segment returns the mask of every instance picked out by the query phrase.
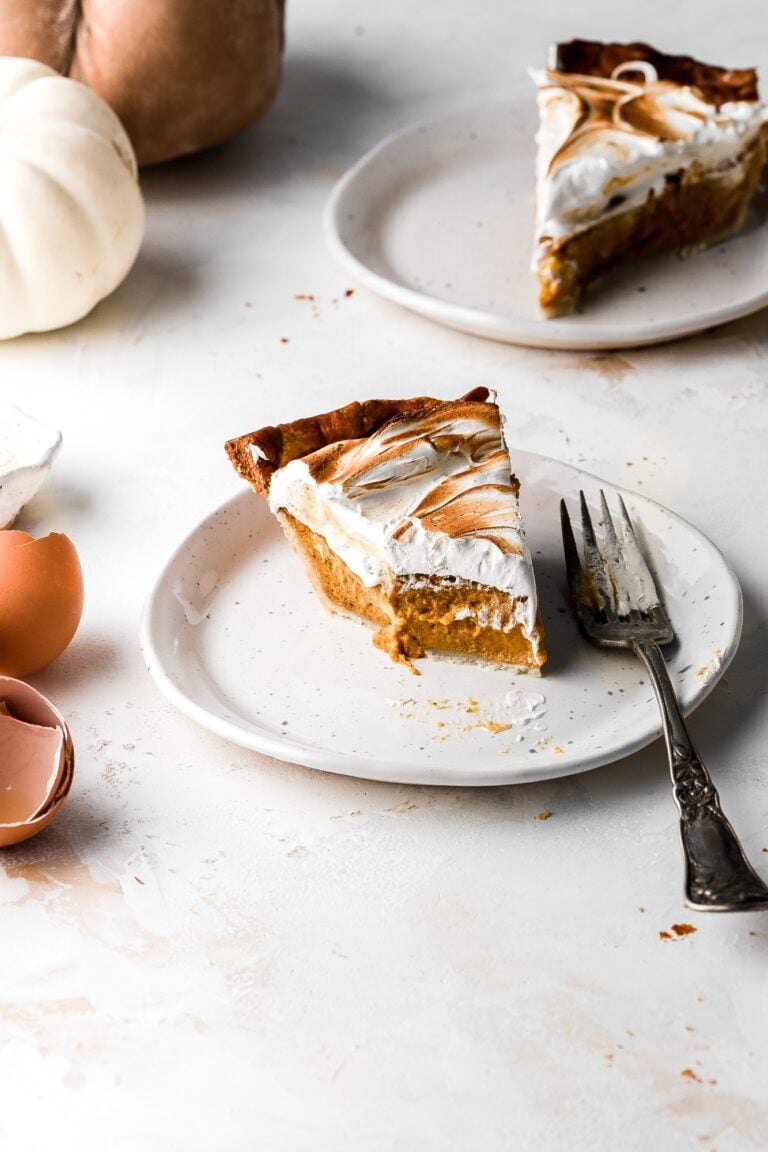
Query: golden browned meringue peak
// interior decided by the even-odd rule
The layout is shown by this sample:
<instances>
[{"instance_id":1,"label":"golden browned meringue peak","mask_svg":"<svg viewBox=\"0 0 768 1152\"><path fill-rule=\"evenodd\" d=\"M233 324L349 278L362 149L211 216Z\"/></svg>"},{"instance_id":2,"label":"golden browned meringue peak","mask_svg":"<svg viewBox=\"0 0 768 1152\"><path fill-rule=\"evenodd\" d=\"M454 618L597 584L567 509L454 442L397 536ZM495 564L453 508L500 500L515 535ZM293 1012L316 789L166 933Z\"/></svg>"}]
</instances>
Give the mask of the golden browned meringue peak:
<instances>
[{"instance_id":1,"label":"golden browned meringue peak","mask_svg":"<svg viewBox=\"0 0 768 1152\"><path fill-rule=\"evenodd\" d=\"M537 136L537 231L539 240L557 240L607 214L626 211L660 191L667 176L691 167L703 171L736 169L761 132L766 118L764 105L756 98L725 99L730 91L740 97L753 92L745 83L728 85L722 77L743 75L693 63L685 70L678 62L689 58L667 57L651 49L647 50L665 74L661 77L655 64L643 59L623 59L606 75L551 69L532 74L539 88L540 127ZM675 75L695 77L705 75L702 87L676 81ZM712 72L723 73L717 86L710 76ZM575 58L586 62L590 55L580 51Z\"/></svg>"},{"instance_id":2,"label":"golden browned meringue peak","mask_svg":"<svg viewBox=\"0 0 768 1152\"><path fill-rule=\"evenodd\" d=\"M542 93L545 102L558 101L564 140L551 157L547 170L550 175L559 165L587 153L596 143L596 135L609 140L617 162L631 160L633 149L629 142L623 147L622 135L651 137L660 142L688 140L708 122L725 125L732 119L727 112L718 112L694 89L658 79L653 66L638 60L621 66L611 79L578 74L574 75L547 70L546 75L549 86ZM631 76L643 78L631 81Z\"/></svg>"},{"instance_id":3,"label":"golden browned meringue peak","mask_svg":"<svg viewBox=\"0 0 768 1152\"><path fill-rule=\"evenodd\" d=\"M518 595L520 599L520 621L528 634L533 634L536 621L536 594L530 555L522 530L518 502L518 482L512 475L498 407L491 401L465 399L437 403L390 420L367 438L337 442L290 462L273 473L268 496L274 513L285 510L320 535L367 587L390 584L394 577L445 577L469 580Z\"/></svg>"},{"instance_id":4,"label":"golden browned meringue peak","mask_svg":"<svg viewBox=\"0 0 768 1152\"><path fill-rule=\"evenodd\" d=\"M503 552L519 552L517 533L519 519L516 509L517 481L511 477L508 454L503 444L499 409L494 403L462 400L447 402L413 416L402 416L392 420L370 438L333 444L304 459L314 484L340 487L348 500L357 502L362 509L375 507L377 517L397 508L405 517L392 531L395 538L402 541L412 532L415 519L429 532L442 533L456 539L472 535L492 540Z\"/></svg>"}]
</instances>

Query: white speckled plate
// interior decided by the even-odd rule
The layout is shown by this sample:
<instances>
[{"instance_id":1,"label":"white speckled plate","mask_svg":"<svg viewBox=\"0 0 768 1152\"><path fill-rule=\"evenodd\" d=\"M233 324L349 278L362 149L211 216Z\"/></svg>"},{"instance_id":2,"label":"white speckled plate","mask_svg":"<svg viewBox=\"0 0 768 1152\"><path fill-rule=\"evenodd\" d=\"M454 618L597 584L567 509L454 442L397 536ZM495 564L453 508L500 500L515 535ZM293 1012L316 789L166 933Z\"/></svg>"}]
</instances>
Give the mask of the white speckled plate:
<instances>
[{"instance_id":1,"label":"white speckled plate","mask_svg":"<svg viewBox=\"0 0 768 1152\"><path fill-rule=\"evenodd\" d=\"M318 768L377 780L460 785L493 785L559 776L607 763L646 745L660 733L659 718L651 689L638 662L625 654L597 651L583 642L566 607L558 509L561 494L574 504L580 487L597 496L601 483L610 498L615 489L570 466L527 453L512 452L514 468L522 483L521 504L536 565L550 658L542 678L512 674L503 668L433 659L419 661L417 677L373 647L367 627L353 620L325 613L264 501L249 490L241 491L196 526L169 560L150 595L142 626L142 647L149 670L166 696L192 719L229 740L278 758ZM736 578L717 549L693 527L660 506L636 494L624 493L629 509L641 528L646 551L663 585L679 643L668 650L670 666L686 713L706 697L736 651L741 627L741 594Z\"/></svg>"},{"instance_id":2,"label":"white speckled plate","mask_svg":"<svg viewBox=\"0 0 768 1152\"><path fill-rule=\"evenodd\" d=\"M534 277L530 270L534 208L534 137L537 116L534 86L529 100L474 108L406 129L384 140L357 163L338 184L325 211L324 227L332 253L366 287L433 320L470 333L517 344L564 349L606 349L651 344L686 335L749 314L768 304L768 206L764 193L756 197L742 232L724 243L684 258L674 253L650 258L614 272L586 296L580 315L545 321L538 310Z\"/></svg>"}]
</instances>

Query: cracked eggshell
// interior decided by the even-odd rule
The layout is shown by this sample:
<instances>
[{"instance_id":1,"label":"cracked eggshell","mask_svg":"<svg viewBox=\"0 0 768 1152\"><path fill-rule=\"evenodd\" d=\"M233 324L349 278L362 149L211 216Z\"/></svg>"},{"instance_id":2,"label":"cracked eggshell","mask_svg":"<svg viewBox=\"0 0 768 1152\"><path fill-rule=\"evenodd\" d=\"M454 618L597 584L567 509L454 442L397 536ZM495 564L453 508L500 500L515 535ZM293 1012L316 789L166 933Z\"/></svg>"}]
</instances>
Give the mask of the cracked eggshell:
<instances>
[{"instance_id":1,"label":"cracked eggshell","mask_svg":"<svg viewBox=\"0 0 768 1152\"><path fill-rule=\"evenodd\" d=\"M83 606L83 580L79 559L74 546L66 535L55 532L36 540L26 532L7 530L0 533L0 675L21 677L30 675L47 666L68 646L78 628Z\"/></svg>"},{"instance_id":2,"label":"cracked eggshell","mask_svg":"<svg viewBox=\"0 0 768 1152\"><path fill-rule=\"evenodd\" d=\"M29 416L12 404L0 404L0 528L9 528L25 504L33 497L44 481L60 448L62 437L59 431Z\"/></svg>"},{"instance_id":3,"label":"cracked eggshell","mask_svg":"<svg viewBox=\"0 0 768 1152\"><path fill-rule=\"evenodd\" d=\"M74 773L74 750L67 726L61 715L48 699L31 686L13 678L0 676L0 847L7 847L36 835L54 819L69 791Z\"/></svg>"},{"instance_id":4,"label":"cracked eggshell","mask_svg":"<svg viewBox=\"0 0 768 1152\"><path fill-rule=\"evenodd\" d=\"M91 89L34 60L0 56L0 339L58 328L80 319L123 281L135 259L144 233L144 205L138 183L136 160L126 132L112 109Z\"/></svg>"}]
</instances>

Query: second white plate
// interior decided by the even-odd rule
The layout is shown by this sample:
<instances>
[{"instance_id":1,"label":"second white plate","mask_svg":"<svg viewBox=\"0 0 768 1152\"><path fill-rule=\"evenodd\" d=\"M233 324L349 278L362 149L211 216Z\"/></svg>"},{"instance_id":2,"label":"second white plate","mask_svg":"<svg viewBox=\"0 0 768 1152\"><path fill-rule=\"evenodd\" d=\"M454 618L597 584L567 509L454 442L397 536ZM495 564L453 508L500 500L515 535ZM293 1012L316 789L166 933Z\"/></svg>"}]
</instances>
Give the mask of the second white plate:
<instances>
[{"instance_id":1,"label":"second white plate","mask_svg":"<svg viewBox=\"0 0 768 1152\"><path fill-rule=\"evenodd\" d=\"M601 483L610 501L617 490L568 465L526 453L513 452L513 465L522 482L521 503L535 562L550 659L541 678L512 674L504 668L434 659L419 660L417 677L373 647L369 630L352 620L326 614L263 500L248 489L240 492L194 528L169 560L148 601L141 633L146 664L163 692L185 714L220 736L275 757L330 771L387 781L463 785L496 785L564 775L609 762L650 742L660 731L658 708L639 662L627 654L597 651L581 638L565 602L558 504L564 495L575 512L579 487L596 496ZM739 583L719 552L702 534L667 510L635 493L623 494L641 529L645 548L661 581L679 642L668 654L672 675L686 713L703 700L732 659L742 627Z\"/></svg>"},{"instance_id":2,"label":"second white plate","mask_svg":"<svg viewBox=\"0 0 768 1152\"><path fill-rule=\"evenodd\" d=\"M652 344L689 334L749 314L768 304L768 208L764 195L756 197L742 232L720 245L682 257L675 253L650 258L614 272L587 295L581 314L548 321L538 311L535 282L530 266L534 212L534 140L537 107L533 99L474 108L407 129L389 137L362 158L337 186L323 216L326 235L333 254L351 274L371 290L434 320L470 333L518 344L560 349L604 349Z\"/></svg>"}]
</instances>

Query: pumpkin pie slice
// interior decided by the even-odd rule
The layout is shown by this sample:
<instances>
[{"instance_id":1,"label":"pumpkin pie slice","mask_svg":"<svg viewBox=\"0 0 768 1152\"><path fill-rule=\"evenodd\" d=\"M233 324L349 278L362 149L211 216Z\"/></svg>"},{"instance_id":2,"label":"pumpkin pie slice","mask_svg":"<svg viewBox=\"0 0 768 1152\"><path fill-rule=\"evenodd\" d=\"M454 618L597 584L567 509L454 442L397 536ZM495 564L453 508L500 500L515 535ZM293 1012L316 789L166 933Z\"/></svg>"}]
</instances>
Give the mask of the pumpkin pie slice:
<instances>
[{"instance_id":1,"label":"pumpkin pie slice","mask_svg":"<svg viewBox=\"0 0 768 1152\"><path fill-rule=\"evenodd\" d=\"M453 402L423 397L405 400L373 400L352 404L318 416L260 430L227 442L226 449L238 473L265 497L328 608L355 616L375 626L374 643L396 660L407 663L432 651L503 663L521 671L538 672L546 658L531 557L522 528L518 501L519 481L513 476L499 410L486 388L480 388Z\"/></svg>"},{"instance_id":2,"label":"pumpkin pie slice","mask_svg":"<svg viewBox=\"0 0 768 1152\"><path fill-rule=\"evenodd\" d=\"M572 312L583 288L613 267L649 254L676 248L694 248L713 243L740 228L766 158L764 131L766 108L759 98L756 72L752 69L733 70L703 63L687 56L668 55L642 43L622 44L577 40L555 45L550 69L531 73L538 87L540 123L537 139L537 218L533 268L538 280L540 306L548 317Z\"/></svg>"}]
</instances>

